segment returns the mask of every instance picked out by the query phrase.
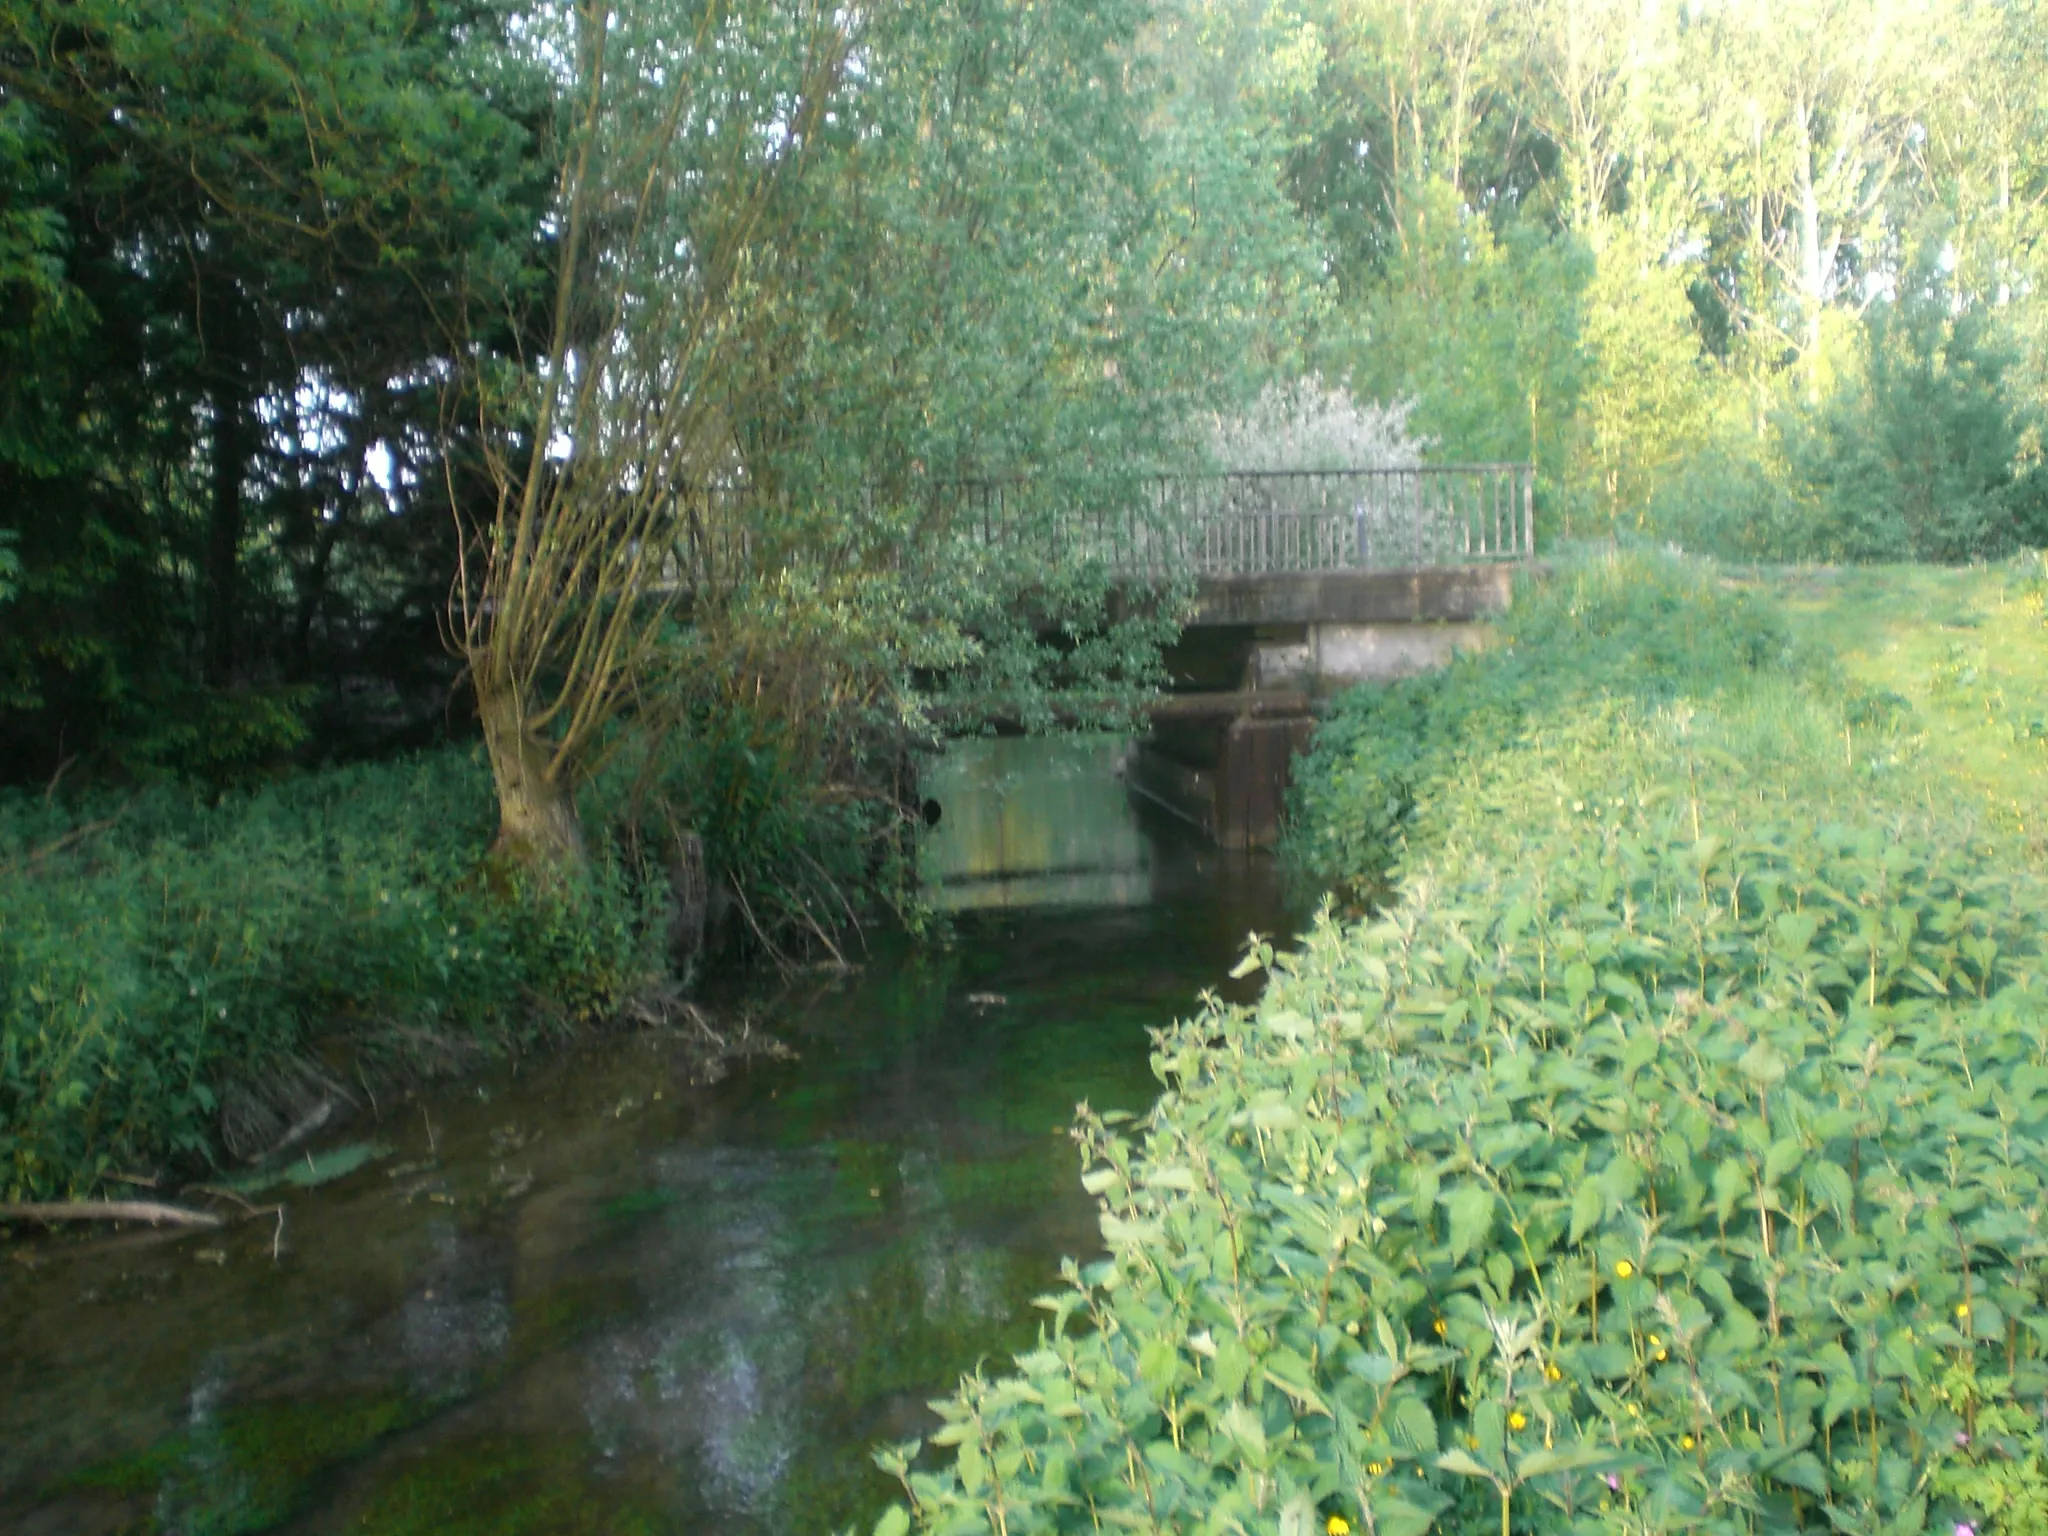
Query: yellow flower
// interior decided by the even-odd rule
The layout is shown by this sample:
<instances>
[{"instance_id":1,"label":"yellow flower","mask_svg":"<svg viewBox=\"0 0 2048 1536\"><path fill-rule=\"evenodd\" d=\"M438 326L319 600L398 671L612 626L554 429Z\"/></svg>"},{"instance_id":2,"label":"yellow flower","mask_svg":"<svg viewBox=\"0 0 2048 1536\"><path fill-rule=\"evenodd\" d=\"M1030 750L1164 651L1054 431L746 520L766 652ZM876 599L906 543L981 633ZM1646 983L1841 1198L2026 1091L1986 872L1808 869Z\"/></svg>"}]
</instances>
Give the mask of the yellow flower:
<instances>
[{"instance_id":1,"label":"yellow flower","mask_svg":"<svg viewBox=\"0 0 2048 1536\"><path fill-rule=\"evenodd\" d=\"M1621 1259L1614 1264L1614 1272L1617 1277L1624 1280L1629 1279L1635 1272L1635 1267L1629 1259Z\"/></svg>"},{"instance_id":2,"label":"yellow flower","mask_svg":"<svg viewBox=\"0 0 2048 1536\"><path fill-rule=\"evenodd\" d=\"M1479 1448L1479 1442L1476 1436L1468 1436L1467 1439L1468 1448L1475 1450Z\"/></svg>"},{"instance_id":3,"label":"yellow flower","mask_svg":"<svg viewBox=\"0 0 2048 1536\"><path fill-rule=\"evenodd\" d=\"M1383 1464L1377 1461L1372 1461L1367 1464L1367 1470L1370 1476L1377 1476L1382 1475L1385 1470Z\"/></svg>"},{"instance_id":4,"label":"yellow flower","mask_svg":"<svg viewBox=\"0 0 2048 1536\"><path fill-rule=\"evenodd\" d=\"M1648 1343L1653 1349L1661 1346L1661 1338L1657 1335L1653 1333L1648 1335Z\"/></svg>"},{"instance_id":5,"label":"yellow flower","mask_svg":"<svg viewBox=\"0 0 2048 1536\"><path fill-rule=\"evenodd\" d=\"M1348 1536L1352 1529L1351 1525L1342 1515L1332 1514L1327 1518L1325 1530L1328 1536Z\"/></svg>"},{"instance_id":6,"label":"yellow flower","mask_svg":"<svg viewBox=\"0 0 2048 1536\"><path fill-rule=\"evenodd\" d=\"M1681 1436L1679 1443L1681 1449L1687 1451L1694 1449L1696 1443L1694 1437L1689 1434Z\"/></svg>"},{"instance_id":7,"label":"yellow flower","mask_svg":"<svg viewBox=\"0 0 2048 1536\"><path fill-rule=\"evenodd\" d=\"M1521 1410L1514 1410L1508 1415L1507 1423L1510 1430L1518 1432L1526 1428L1528 1421L1526 1416Z\"/></svg>"},{"instance_id":8,"label":"yellow flower","mask_svg":"<svg viewBox=\"0 0 2048 1536\"><path fill-rule=\"evenodd\" d=\"M1654 1351L1654 1359L1659 1362L1665 1361L1668 1357L1668 1352L1664 1349L1660 1348Z\"/></svg>"},{"instance_id":9,"label":"yellow flower","mask_svg":"<svg viewBox=\"0 0 2048 1536\"><path fill-rule=\"evenodd\" d=\"M1544 1369L1545 1378L1549 1381L1554 1383L1560 1380L1562 1375L1561 1369L1554 1364L1547 1364Z\"/></svg>"},{"instance_id":10,"label":"yellow flower","mask_svg":"<svg viewBox=\"0 0 2048 1536\"><path fill-rule=\"evenodd\" d=\"M1436 1318L1433 1323L1433 1330L1437 1336L1442 1337L1446 1335L1447 1330L1445 1321L1441 1318Z\"/></svg>"},{"instance_id":11,"label":"yellow flower","mask_svg":"<svg viewBox=\"0 0 2048 1536\"><path fill-rule=\"evenodd\" d=\"M1957 1304L1954 1310L1956 1318L1967 1320L1971 1314L1971 1308L1969 1302L1962 1302Z\"/></svg>"}]
</instances>

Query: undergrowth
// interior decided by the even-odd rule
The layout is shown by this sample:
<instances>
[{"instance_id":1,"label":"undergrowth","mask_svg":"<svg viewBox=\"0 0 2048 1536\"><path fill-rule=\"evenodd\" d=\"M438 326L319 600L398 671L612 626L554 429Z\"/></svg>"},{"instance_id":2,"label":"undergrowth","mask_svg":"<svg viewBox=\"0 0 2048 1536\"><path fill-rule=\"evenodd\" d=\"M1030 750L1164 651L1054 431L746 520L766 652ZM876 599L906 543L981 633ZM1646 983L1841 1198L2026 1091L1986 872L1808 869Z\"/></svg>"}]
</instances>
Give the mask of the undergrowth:
<instances>
[{"instance_id":1,"label":"undergrowth","mask_svg":"<svg viewBox=\"0 0 2048 1536\"><path fill-rule=\"evenodd\" d=\"M2041 1170L2048 1165L2048 882L1962 795L1930 799L1894 704L1845 691L1826 657L1798 654L1770 609L1674 562L1626 557L1572 572L1522 601L1506 650L1349 708L1347 728L1318 739L1296 836L1356 816L1320 856L1384 898L1369 920L1323 918L1296 953L1248 955L1270 978L1256 1006L1215 1002L1154 1038L1161 1099L1133 1126L1082 1112L1079 1133L1109 1257L1068 1271L1038 1348L940 1404L942 1461L903 1445L881 1455L910 1500L882 1528L956 1532L1515 1532L2038 1531L2048 1524L2048 1243ZM1404 721L1414 742L1371 738L1366 721Z\"/></svg>"},{"instance_id":2,"label":"undergrowth","mask_svg":"<svg viewBox=\"0 0 2048 1536\"><path fill-rule=\"evenodd\" d=\"M77 1195L168 1166L191 1172L265 1151L321 1100L366 1097L378 1075L462 1070L616 1015L628 1004L673 987L678 831L701 827L710 882L746 913L737 936L786 954L834 944L880 881L894 805L832 796L770 738L732 723L675 735L644 762L621 766L584 796L596 854L582 875L541 879L486 857L497 819L488 770L477 752L454 748L405 762L324 770L218 798L163 784L127 797L0 796L0 1199Z\"/></svg>"},{"instance_id":3,"label":"undergrowth","mask_svg":"<svg viewBox=\"0 0 2048 1536\"><path fill-rule=\"evenodd\" d=\"M1486 650L1466 653L1442 670L1342 694L1318 728L1313 749L1295 768L1286 854L1292 863L1360 910L1391 891L1411 821L1461 765L1489 760L1518 741L1600 698L1628 699L1643 704L1717 697L1733 686L1762 678L1817 681L1835 673L1828 653L1797 640L1776 605L1719 581L1707 567L1651 556L1585 560L1544 581L1525 580ZM1887 709L1882 701L1859 693L1851 705L1881 726Z\"/></svg>"},{"instance_id":4,"label":"undergrowth","mask_svg":"<svg viewBox=\"0 0 2048 1536\"><path fill-rule=\"evenodd\" d=\"M483 862L496 814L486 769L472 754L452 750L402 764L329 770L212 802L187 790L157 786L124 801L60 805L21 795L0 802L0 1188L20 1197L84 1191L110 1175L260 1152L321 1092L355 1093L354 1073L366 1066L447 1067L516 1048L547 1032L606 1015L661 969L656 887L617 858L599 858L584 878L540 883Z\"/></svg>"}]
</instances>

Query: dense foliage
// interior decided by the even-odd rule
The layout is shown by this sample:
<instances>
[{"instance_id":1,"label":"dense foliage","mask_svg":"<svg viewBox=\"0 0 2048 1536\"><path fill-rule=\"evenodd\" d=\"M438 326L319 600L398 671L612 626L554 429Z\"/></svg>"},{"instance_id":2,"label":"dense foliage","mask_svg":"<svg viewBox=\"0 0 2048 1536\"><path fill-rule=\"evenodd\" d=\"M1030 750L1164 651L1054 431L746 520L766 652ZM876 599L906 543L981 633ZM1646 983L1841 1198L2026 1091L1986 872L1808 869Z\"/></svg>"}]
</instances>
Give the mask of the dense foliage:
<instances>
[{"instance_id":1,"label":"dense foliage","mask_svg":"<svg viewBox=\"0 0 2048 1536\"><path fill-rule=\"evenodd\" d=\"M20 569L0 654L0 778L43 782L63 764L128 775L167 771L232 783L286 759L384 750L463 728L466 711L446 645L462 540L501 493L568 478L527 464L553 323L566 316L557 378L590 376L597 356L667 358L688 413L686 464L661 462L663 536L694 537L711 488L728 521L692 667L721 677L735 662L717 621L727 595L747 612L779 602L810 635L848 629L844 652L809 652L869 688L873 665L910 710L936 686L955 708L1029 713L1068 676L1127 698L1151 681L1157 625L1107 613L1102 575L1075 570L1047 589L1040 546L1012 558L944 537L963 484L1053 471L1106 479L1097 501L1180 445L1200 412L1236 399L1295 344L1315 286L1312 245L1242 117L1177 97L1139 47L1146 7L890 6L842 14L797 0L714 7L678 0L535 9L509 0L77 6L22 1L0 9L0 349L0 534ZM599 481L678 410L627 420L622 374L574 431ZM782 104L820 37L852 66L820 71L801 155L783 156ZM604 31L613 55L593 141L579 135L579 43ZM597 164L581 184L612 200L571 252L564 172L588 146ZM637 222L613 216L650 177L675 193ZM689 319L691 294L716 294L717 338ZM1032 588L1037 625L994 625ZM1043 524L1066 510L1051 497L1025 508ZM540 670L571 672L572 645Z\"/></svg>"},{"instance_id":2,"label":"dense foliage","mask_svg":"<svg viewBox=\"0 0 2048 1536\"><path fill-rule=\"evenodd\" d=\"M488 770L475 748L452 747L388 763L328 769L215 799L169 785L72 804L32 795L1 796L0 945L0 1197L82 1194L114 1175L169 1168L196 1175L264 1152L325 1101L360 1109L387 1087L500 1059L627 1016L657 1020L703 958L686 905L704 900L682 840L702 826L702 867L735 910L722 941L800 955L847 945L848 901L861 894L901 902L909 876L895 803L823 793L807 743L790 741L772 714L706 709L702 723L643 759L622 759L588 791L597 847L585 868L544 878L481 855L495 823Z\"/></svg>"},{"instance_id":3,"label":"dense foliage","mask_svg":"<svg viewBox=\"0 0 2048 1536\"><path fill-rule=\"evenodd\" d=\"M1483 653L1467 653L1442 670L1339 696L1319 726L1314 751L1295 768L1289 856L1299 868L1358 903L1385 896L1414 820L1461 770L1487 762L1529 735L1602 698L1622 697L1650 705L1712 696L1765 675L1793 677L1820 664L1799 651L1781 618L1755 596L1722 587L1705 571L1662 561L1632 560L1624 566L1571 567L1553 582L1525 584Z\"/></svg>"},{"instance_id":4,"label":"dense foliage","mask_svg":"<svg viewBox=\"0 0 2048 1536\"><path fill-rule=\"evenodd\" d=\"M0 803L10 858L0 866L0 1188L19 1196L84 1191L109 1173L143 1174L170 1161L198 1171L225 1156L261 1154L325 1097L352 1103L371 1091L363 1074L469 1065L585 1019L604 1018L662 974L664 870L611 857L575 883L518 891L510 871L478 868L491 817L487 775L471 753L449 749L408 763L332 770L212 804L168 786L79 814L25 796Z\"/></svg>"},{"instance_id":5,"label":"dense foliage","mask_svg":"<svg viewBox=\"0 0 2048 1536\"><path fill-rule=\"evenodd\" d=\"M1668 566L1627 560L1545 597L1549 645L1597 666L1632 634L1632 593L1702 610L1692 641L1671 641L1651 688L1548 692L1550 708L1498 727L1492 755L1439 761L1398 838L1399 892L1368 922L1322 921L1295 954L1253 951L1271 977L1256 1007L1211 1006L1155 1038L1161 1101L1130 1131L1084 1114L1079 1130L1110 1256L1071 1274L1041 1345L1010 1374L964 1382L934 1440L958 1450L938 1469L891 1454L925 1530L1381 1530L2032 1530L2048 1515L2048 1447L2036 1407L2048 1382L2040 1187L2048 887L2003 844L1924 807L1899 733L1785 666L1726 672L1727 646L1774 630ZM1389 846L1378 829L1347 844L1374 859ZM1348 815L1361 804L1331 798L1313 815ZM1339 736L1317 752L1354 756L1358 741Z\"/></svg>"},{"instance_id":6,"label":"dense foliage","mask_svg":"<svg viewBox=\"0 0 2048 1536\"><path fill-rule=\"evenodd\" d=\"M1644 527L1716 552L1786 558L1974 558L2044 536L2001 504L2036 463L2045 397L2042 257L2048 99L2032 66L2044 44L2037 0L1806 0L1647 7L1624 0L1256 0L1187 6L1232 37L1245 94L1286 128L1286 185L1323 240L1334 278L1330 307L1312 342L1324 369L1378 399L1414 398L1414 425L1448 458L1532 459L1544 473L1544 521L1566 534ZM1896 489L1858 470L1876 461L1914 482Z\"/></svg>"}]
</instances>

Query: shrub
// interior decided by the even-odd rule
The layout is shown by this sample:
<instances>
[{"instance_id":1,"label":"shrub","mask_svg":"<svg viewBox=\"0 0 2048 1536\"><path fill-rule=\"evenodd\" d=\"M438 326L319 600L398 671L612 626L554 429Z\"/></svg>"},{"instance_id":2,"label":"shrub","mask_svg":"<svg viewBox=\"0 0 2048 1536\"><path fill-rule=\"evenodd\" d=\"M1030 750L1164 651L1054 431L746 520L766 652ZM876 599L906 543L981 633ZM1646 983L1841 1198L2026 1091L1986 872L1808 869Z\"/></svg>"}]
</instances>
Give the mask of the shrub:
<instances>
[{"instance_id":1,"label":"shrub","mask_svg":"<svg viewBox=\"0 0 2048 1536\"><path fill-rule=\"evenodd\" d=\"M1648 523L1659 535L1685 549L1725 559L1748 562L1786 562L1822 559L1828 553L1815 510L1793 485L1777 443L1742 433L1728 433L1709 441L1661 478L1650 497Z\"/></svg>"},{"instance_id":2,"label":"shrub","mask_svg":"<svg viewBox=\"0 0 2048 1536\"><path fill-rule=\"evenodd\" d=\"M1227 470L1279 470L1397 469L1417 467L1428 442L1413 437L1408 426L1414 403L1398 400L1388 405L1356 402L1343 384L1327 385L1318 374L1289 383L1270 382L1243 414L1211 417L1204 425L1208 449L1215 462Z\"/></svg>"},{"instance_id":3,"label":"shrub","mask_svg":"<svg viewBox=\"0 0 2048 1536\"><path fill-rule=\"evenodd\" d=\"M1255 1007L1218 1002L1154 1037L1162 1097L1134 1128L1082 1112L1078 1134L1109 1257L1068 1270L1040 1343L1008 1376L970 1378L940 1410L950 1463L919 1462L914 1444L882 1454L928 1532L1175 1531L1565 1532L2038 1530L2048 1519L2048 1211L2041 1170L2048 1165L2048 885L2004 844L1915 806L1928 797L1889 703L1845 695L1822 662L1793 658L1771 612L1679 565L1630 557L1578 570L1520 604L1510 649L1471 662L1437 690L1390 689L1421 744L1391 759L1392 719L1317 743L1304 837L1392 782L1412 786L1399 831L1352 846L1400 861L1401 885L1371 923L1320 921L1293 955L1258 946L1243 967L1270 973Z\"/></svg>"},{"instance_id":4,"label":"shrub","mask_svg":"<svg viewBox=\"0 0 2048 1536\"><path fill-rule=\"evenodd\" d=\"M1915 560L1955 563L1999 557L2048 539L2048 486L2038 465L2039 415L2014 382L2019 353L1994 310L1956 304L1945 282L1923 271L1899 298L1874 306L1864 324L1856 367L1820 403L1779 409L1763 435L1727 428L1656 487L1649 522L1663 536L1706 554L1741 560L1861 562Z\"/></svg>"},{"instance_id":5,"label":"shrub","mask_svg":"<svg viewBox=\"0 0 2048 1536\"><path fill-rule=\"evenodd\" d=\"M325 771L210 804L182 789L152 788L124 805L81 811L18 796L0 804L0 1189L16 1196L84 1191L106 1172L216 1158L223 1136L237 1151L260 1151L334 1068L333 1053L439 1064L511 1048L552 1026L605 1015L660 971L657 884L616 859L599 861L584 880L536 888L480 865L495 819L486 770L473 754L451 750L406 763Z\"/></svg>"},{"instance_id":6,"label":"shrub","mask_svg":"<svg viewBox=\"0 0 2048 1536\"><path fill-rule=\"evenodd\" d=\"M1321 1530L1332 1516L1373 1531L1918 1530L2003 1512L2014 1530L2042 1517L2040 1397L2048 1388L2042 1177L2048 1122L2041 882L2002 864L2003 849L1910 817L1857 817L1868 783L1759 779L1685 711L1605 702L1440 789L1437 853L1377 923L1318 926L1297 955L1256 954L1272 975L1255 1009L1216 1003L1155 1039L1163 1096L1132 1136L1085 1115L1080 1133L1110 1255L1046 1302L1055 1323L1013 1376L964 1382L934 1439L958 1457L934 1472L891 1452L926 1530Z\"/></svg>"},{"instance_id":7,"label":"shrub","mask_svg":"<svg viewBox=\"0 0 2048 1536\"><path fill-rule=\"evenodd\" d=\"M1654 554L1628 552L1569 564L1555 580L1523 580L1493 645L1442 670L1380 687L1355 689L1340 697L1316 732L1312 753L1296 766L1289 853L1295 863L1358 904L1385 894L1396 868L1406 829L1419 807L1460 764L1488 757L1568 710L1609 694L1654 701L1685 695L1710 695L1731 682L1767 671L1789 675L1816 662L1796 655L1788 630L1768 606L1743 592L1725 589L1704 567Z\"/></svg>"}]
</instances>

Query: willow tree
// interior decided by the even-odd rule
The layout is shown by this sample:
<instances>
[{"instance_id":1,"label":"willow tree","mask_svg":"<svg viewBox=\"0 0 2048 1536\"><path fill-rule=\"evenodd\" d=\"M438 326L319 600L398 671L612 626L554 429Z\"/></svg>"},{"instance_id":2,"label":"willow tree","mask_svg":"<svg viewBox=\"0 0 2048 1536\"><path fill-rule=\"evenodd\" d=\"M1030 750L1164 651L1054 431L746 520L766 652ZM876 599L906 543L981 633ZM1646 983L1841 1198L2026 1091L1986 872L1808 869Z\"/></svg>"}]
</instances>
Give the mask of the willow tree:
<instances>
[{"instance_id":1,"label":"willow tree","mask_svg":"<svg viewBox=\"0 0 2048 1536\"><path fill-rule=\"evenodd\" d=\"M499 850L533 863L571 865L586 853L574 796L632 717L661 692L668 626L712 567L700 556L721 540L721 511L744 503L747 487L734 429L772 378L747 365L752 344L770 330L794 276L777 236L792 220L793 194L845 72L854 12L801 0L578 0L560 13L561 34L537 39L568 87L555 209L553 301L545 352L511 374L477 380L492 511L467 527L454 619L476 698L500 806Z\"/></svg>"}]
</instances>

